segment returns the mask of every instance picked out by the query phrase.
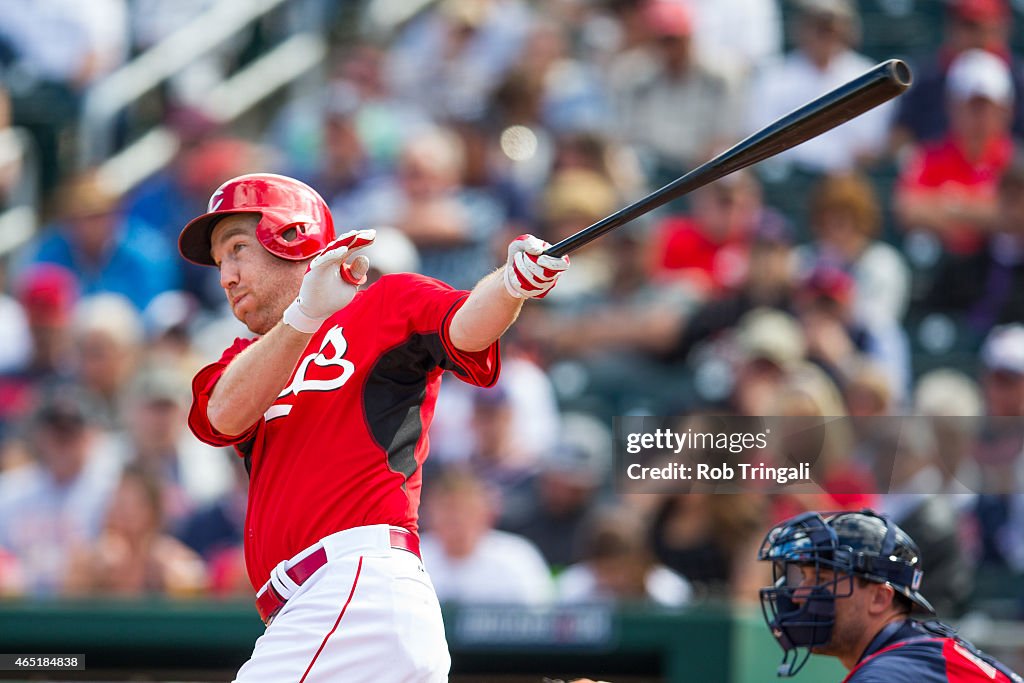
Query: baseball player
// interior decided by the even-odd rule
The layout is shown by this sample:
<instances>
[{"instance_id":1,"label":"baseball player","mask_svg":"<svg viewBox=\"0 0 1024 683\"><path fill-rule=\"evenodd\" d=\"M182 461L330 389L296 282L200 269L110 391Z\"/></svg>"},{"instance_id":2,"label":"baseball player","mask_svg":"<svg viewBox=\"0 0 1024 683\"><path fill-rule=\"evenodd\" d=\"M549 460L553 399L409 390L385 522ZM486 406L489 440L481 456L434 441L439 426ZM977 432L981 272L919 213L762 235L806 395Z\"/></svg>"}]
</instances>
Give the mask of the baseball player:
<instances>
[{"instance_id":1,"label":"baseball player","mask_svg":"<svg viewBox=\"0 0 1024 683\"><path fill-rule=\"evenodd\" d=\"M548 244L526 235L510 243L507 263L467 293L415 274L389 274L362 290L369 261L356 252L374 241L373 230L353 231L335 238L330 211L316 191L294 179L267 173L231 178L213 193L207 213L185 225L178 242L182 255L193 263L215 266L233 312L257 337L239 340L195 376L189 426L205 443L234 447L245 460L250 479L244 546L247 571L257 593L256 606L267 627L235 680L243 683L318 681L446 681L450 663L438 601L418 554L417 517L427 437L442 374L447 369L467 383L490 387L499 374L498 339L516 318L525 299L545 296L570 262L541 254Z\"/></svg>"},{"instance_id":2,"label":"baseball player","mask_svg":"<svg viewBox=\"0 0 1024 683\"><path fill-rule=\"evenodd\" d=\"M830 514L804 513L773 527L763 542L758 559L772 562L774 585L760 590L766 623L785 652L778 674L791 677L803 667L812 652L835 657L850 671L843 683L1009 683L1023 680L1009 668L957 636L952 628L937 621L920 622L910 615L935 613L919 590L923 574L919 550L913 540L895 524L869 510Z\"/></svg>"}]
</instances>

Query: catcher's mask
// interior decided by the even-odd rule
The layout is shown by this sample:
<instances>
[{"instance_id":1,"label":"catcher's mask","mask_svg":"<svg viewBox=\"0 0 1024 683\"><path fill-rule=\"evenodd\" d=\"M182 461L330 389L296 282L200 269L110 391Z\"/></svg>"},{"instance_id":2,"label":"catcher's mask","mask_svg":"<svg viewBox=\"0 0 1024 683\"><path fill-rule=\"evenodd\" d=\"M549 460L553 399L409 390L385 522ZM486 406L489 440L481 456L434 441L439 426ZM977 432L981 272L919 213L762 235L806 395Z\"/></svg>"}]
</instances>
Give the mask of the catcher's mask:
<instances>
[{"instance_id":1,"label":"catcher's mask","mask_svg":"<svg viewBox=\"0 0 1024 683\"><path fill-rule=\"evenodd\" d=\"M888 585L911 602L913 612L934 614L934 610L919 591L922 574L919 549L907 534L888 519L869 510L858 512L823 513L808 512L789 519L769 531L758 554L758 560L773 562L773 585L762 589L760 595L764 617L772 633L785 652L778 671L778 676L793 676L804 666L813 649L830 643L835 622L835 600L852 596L855 577Z\"/></svg>"}]
</instances>

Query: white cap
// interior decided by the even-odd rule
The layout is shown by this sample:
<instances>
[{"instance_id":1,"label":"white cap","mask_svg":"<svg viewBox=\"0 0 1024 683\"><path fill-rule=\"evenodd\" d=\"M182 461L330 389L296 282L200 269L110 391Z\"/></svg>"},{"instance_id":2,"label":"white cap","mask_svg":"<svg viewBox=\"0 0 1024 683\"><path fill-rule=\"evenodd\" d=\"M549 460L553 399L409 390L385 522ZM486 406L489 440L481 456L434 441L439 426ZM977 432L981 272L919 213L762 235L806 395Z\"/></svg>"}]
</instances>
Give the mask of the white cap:
<instances>
[{"instance_id":1,"label":"white cap","mask_svg":"<svg viewBox=\"0 0 1024 683\"><path fill-rule=\"evenodd\" d=\"M981 358L986 369L994 371L1001 370L1024 375L1024 325L1018 324L1011 324L994 328L987 337L981 349Z\"/></svg>"},{"instance_id":2,"label":"white cap","mask_svg":"<svg viewBox=\"0 0 1024 683\"><path fill-rule=\"evenodd\" d=\"M949 96L962 101L977 97L982 97L999 104L1008 105L1013 97L1013 84L1009 68L1004 60L992 53L982 49L971 49L963 52L955 58L950 66L947 78L947 91Z\"/></svg>"}]
</instances>

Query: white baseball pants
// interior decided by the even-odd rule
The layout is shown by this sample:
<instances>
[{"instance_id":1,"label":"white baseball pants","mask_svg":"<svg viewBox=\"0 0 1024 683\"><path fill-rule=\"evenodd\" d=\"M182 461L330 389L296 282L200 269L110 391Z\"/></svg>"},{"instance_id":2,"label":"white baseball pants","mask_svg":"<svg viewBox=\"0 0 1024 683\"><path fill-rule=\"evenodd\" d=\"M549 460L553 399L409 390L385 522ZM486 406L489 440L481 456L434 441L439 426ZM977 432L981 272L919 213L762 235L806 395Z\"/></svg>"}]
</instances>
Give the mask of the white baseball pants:
<instances>
[{"instance_id":1,"label":"white baseball pants","mask_svg":"<svg viewBox=\"0 0 1024 683\"><path fill-rule=\"evenodd\" d=\"M323 545L329 561L287 597L286 603L256 643L251 658L240 669L234 683L321 683L341 681L348 683L436 683L448 681L450 661L439 604L431 582L420 560L410 552L392 548L387 524L354 528L333 534L286 563L286 568Z\"/></svg>"}]
</instances>

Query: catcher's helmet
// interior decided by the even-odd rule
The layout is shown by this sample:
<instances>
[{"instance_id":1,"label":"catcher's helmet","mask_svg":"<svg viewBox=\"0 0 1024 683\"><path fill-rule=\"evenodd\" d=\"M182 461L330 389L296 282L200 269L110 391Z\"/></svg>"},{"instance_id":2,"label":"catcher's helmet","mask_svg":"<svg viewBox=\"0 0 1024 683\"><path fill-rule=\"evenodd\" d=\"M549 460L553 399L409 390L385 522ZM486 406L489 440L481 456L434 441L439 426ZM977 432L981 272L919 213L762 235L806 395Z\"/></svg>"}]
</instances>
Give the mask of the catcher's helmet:
<instances>
[{"instance_id":1,"label":"catcher's helmet","mask_svg":"<svg viewBox=\"0 0 1024 683\"><path fill-rule=\"evenodd\" d=\"M869 510L857 512L824 513L808 512L789 519L770 530L760 548L758 559L773 563L773 585L759 591L766 622L785 653L778 675L793 675L803 666L813 647L826 645L830 641L835 620L835 600L852 595L854 577L888 585L910 602L912 612L934 613L934 609L918 590L923 575L919 549L911 538L892 521ZM808 649L801 660L798 651L801 646Z\"/></svg>"},{"instance_id":2,"label":"catcher's helmet","mask_svg":"<svg viewBox=\"0 0 1024 683\"><path fill-rule=\"evenodd\" d=\"M179 250L186 259L201 265L215 265L210 253L211 237L215 224L223 217L236 214L257 214L261 217L256 228L256 235L261 244L271 253L285 260L301 260L312 257L334 239L334 227L330 211L321 196L309 186L297 180L276 174L261 173L238 176L223 183L211 196L207 212L189 222L179 235Z\"/></svg>"}]
</instances>

